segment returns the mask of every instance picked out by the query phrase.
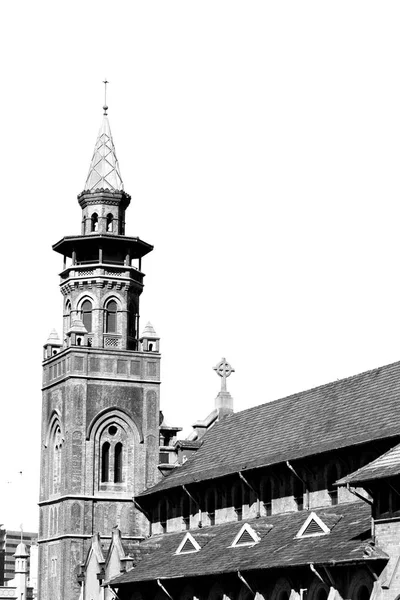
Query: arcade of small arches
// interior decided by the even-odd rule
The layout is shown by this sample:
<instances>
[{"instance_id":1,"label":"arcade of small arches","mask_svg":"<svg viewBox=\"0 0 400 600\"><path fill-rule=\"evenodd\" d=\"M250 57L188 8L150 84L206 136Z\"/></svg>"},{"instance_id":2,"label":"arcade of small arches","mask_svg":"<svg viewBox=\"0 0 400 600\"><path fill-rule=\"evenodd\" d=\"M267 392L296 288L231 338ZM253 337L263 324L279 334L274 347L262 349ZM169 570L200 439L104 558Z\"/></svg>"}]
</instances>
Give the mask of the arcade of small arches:
<instances>
[{"instance_id":1,"label":"arcade of small arches","mask_svg":"<svg viewBox=\"0 0 400 600\"><path fill-rule=\"evenodd\" d=\"M104 222L105 231L108 233L113 233L123 235L124 231L123 223L116 217L110 212L105 217L99 216L98 212L94 212L90 217L85 218L90 221L90 232L94 233L99 232L100 228L100 222L103 218Z\"/></svg>"},{"instance_id":2,"label":"arcade of small arches","mask_svg":"<svg viewBox=\"0 0 400 600\"><path fill-rule=\"evenodd\" d=\"M258 490L252 489L241 480L232 483L221 481L220 484L206 489L199 499L199 505L186 493L179 491L180 498L165 495L158 500L152 511L152 523L159 523L164 534L169 528L169 520L181 516L182 520L181 530L189 530L193 525L192 517L201 509L203 525L212 526L219 522L218 511L223 511L230 508L233 510L230 518L239 521L250 516L251 508L259 498L259 516L269 516L283 511L275 509L274 503L281 495L281 485L274 477L262 476L257 485ZM338 490L334 483L340 476L340 469L333 461L325 468L325 479L326 501L324 505L338 505ZM291 496L293 504L290 509L300 511L307 509L305 502L307 492L303 483L297 478L290 478L287 482L291 487L285 491L287 495Z\"/></svg>"},{"instance_id":3,"label":"arcade of small arches","mask_svg":"<svg viewBox=\"0 0 400 600\"><path fill-rule=\"evenodd\" d=\"M117 333L118 317L118 306L117 301L113 298L106 300L103 310L105 315L104 322L104 330L108 333ZM80 302L77 312L78 316L80 317L88 332L92 332L93 318L92 320L93 310L93 304L91 300L87 298ZM68 326L71 326L71 320L72 309L70 300L67 300L65 307L66 307L66 315L69 320Z\"/></svg>"},{"instance_id":4,"label":"arcade of small arches","mask_svg":"<svg viewBox=\"0 0 400 600\"><path fill-rule=\"evenodd\" d=\"M222 575L219 582L206 582L190 585L186 585L182 591L175 589L171 581L165 583L166 592L171 594L171 598L178 600L291 600L328 600L332 588L329 582L325 583L319 579L307 577L303 573L304 584L301 575L295 583L286 577L281 577L270 583L263 583L260 576L250 576L246 573L240 573L236 575L237 583L234 578L236 574ZM352 573L342 574L339 593L349 600L369 600L373 586L372 578L365 570L361 569ZM129 596L130 600L158 600L166 600L167 596L164 590L154 594L154 589L146 588L142 593L137 591ZM265 581L271 581L271 574L263 573ZM118 596L125 599L121 589ZM245 584L241 581L240 576L244 578Z\"/></svg>"},{"instance_id":5,"label":"arcade of small arches","mask_svg":"<svg viewBox=\"0 0 400 600\"><path fill-rule=\"evenodd\" d=\"M104 333L108 333L115 334L119 333L120 323L120 317L121 311L120 304L116 298L112 297L106 299L101 309L103 312L103 327ZM81 319L88 333L93 332L93 317L94 303L92 299L85 297L79 303L76 312L77 317ZM128 312L128 336L135 337L136 331L135 326L137 309L135 305L131 302ZM68 298L65 305L66 328L67 330L71 327L73 319L73 314L71 302Z\"/></svg>"}]
</instances>

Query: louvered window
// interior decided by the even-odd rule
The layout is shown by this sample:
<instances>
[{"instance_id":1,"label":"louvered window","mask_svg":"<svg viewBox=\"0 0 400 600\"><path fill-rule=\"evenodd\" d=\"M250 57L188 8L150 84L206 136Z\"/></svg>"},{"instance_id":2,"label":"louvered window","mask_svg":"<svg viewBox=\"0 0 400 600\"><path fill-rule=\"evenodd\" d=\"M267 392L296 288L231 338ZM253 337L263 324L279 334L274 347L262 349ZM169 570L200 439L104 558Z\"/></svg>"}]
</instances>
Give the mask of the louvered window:
<instances>
[{"instance_id":1,"label":"louvered window","mask_svg":"<svg viewBox=\"0 0 400 600\"><path fill-rule=\"evenodd\" d=\"M233 541L231 547L236 548L234 547L241 546L249 546L258 543L260 539L255 531L251 527L251 526L245 523Z\"/></svg>"},{"instance_id":2,"label":"louvered window","mask_svg":"<svg viewBox=\"0 0 400 600\"><path fill-rule=\"evenodd\" d=\"M181 542L176 551L175 554L179 555L180 554L197 552L200 550L200 546L196 540L190 533L187 533Z\"/></svg>"},{"instance_id":3,"label":"louvered window","mask_svg":"<svg viewBox=\"0 0 400 600\"><path fill-rule=\"evenodd\" d=\"M306 528L302 535L310 535L324 533L323 529L322 529L316 521L312 519Z\"/></svg>"},{"instance_id":4,"label":"louvered window","mask_svg":"<svg viewBox=\"0 0 400 600\"><path fill-rule=\"evenodd\" d=\"M195 548L190 540L191 539L187 539L184 544L180 552L180 553L191 552L196 551L196 548Z\"/></svg>"},{"instance_id":5,"label":"louvered window","mask_svg":"<svg viewBox=\"0 0 400 600\"><path fill-rule=\"evenodd\" d=\"M235 545L237 546L240 545L254 544L255 542L251 535L250 534L247 530L244 530L242 534L238 540Z\"/></svg>"}]
</instances>

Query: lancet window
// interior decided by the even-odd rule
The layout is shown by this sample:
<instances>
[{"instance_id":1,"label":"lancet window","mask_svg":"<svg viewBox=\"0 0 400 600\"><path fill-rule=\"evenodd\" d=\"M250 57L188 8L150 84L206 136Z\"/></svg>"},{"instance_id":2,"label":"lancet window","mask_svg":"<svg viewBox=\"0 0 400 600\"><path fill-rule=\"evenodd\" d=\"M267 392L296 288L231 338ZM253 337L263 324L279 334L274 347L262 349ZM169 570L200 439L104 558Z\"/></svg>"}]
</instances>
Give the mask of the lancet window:
<instances>
[{"instance_id":1,"label":"lancet window","mask_svg":"<svg viewBox=\"0 0 400 600\"><path fill-rule=\"evenodd\" d=\"M110 447L110 443L107 441L103 443L101 453L101 481L104 482L108 482L109 480L109 463Z\"/></svg>"},{"instance_id":2,"label":"lancet window","mask_svg":"<svg viewBox=\"0 0 400 600\"><path fill-rule=\"evenodd\" d=\"M97 213L93 213L91 217L91 231L93 232L97 232L98 230L98 215Z\"/></svg>"},{"instance_id":3,"label":"lancet window","mask_svg":"<svg viewBox=\"0 0 400 600\"><path fill-rule=\"evenodd\" d=\"M71 326L71 303L68 299L65 306L66 328L68 330Z\"/></svg>"},{"instance_id":4,"label":"lancet window","mask_svg":"<svg viewBox=\"0 0 400 600\"><path fill-rule=\"evenodd\" d=\"M118 483L122 482L122 471L123 447L121 442L119 442L115 445L114 452L114 483Z\"/></svg>"},{"instance_id":5,"label":"lancet window","mask_svg":"<svg viewBox=\"0 0 400 600\"><path fill-rule=\"evenodd\" d=\"M117 333L117 304L115 300L111 300L107 303L106 310L106 326L105 328L107 333Z\"/></svg>"},{"instance_id":6,"label":"lancet window","mask_svg":"<svg viewBox=\"0 0 400 600\"><path fill-rule=\"evenodd\" d=\"M106 224L106 228L107 232L112 232L113 230L113 216L110 212L107 216Z\"/></svg>"},{"instance_id":7,"label":"lancet window","mask_svg":"<svg viewBox=\"0 0 400 600\"><path fill-rule=\"evenodd\" d=\"M126 433L118 424L112 423L106 426L101 435L99 441L100 445L99 452L99 472L100 485L109 485L124 483L124 464L126 461L127 444Z\"/></svg>"},{"instance_id":8,"label":"lancet window","mask_svg":"<svg viewBox=\"0 0 400 600\"><path fill-rule=\"evenodd\" d=\"M52 488L52 493L59 493L61 485L61 477L62 469L61 471L62 455L62 438L60 429L59 425L56 425L52 438L51 449L52 447L52 455L51 462L52 476L51 480Z\"/></svg>"},{"instance_id":9,"label":"lancet window","mask_svg":"<svg viewBox=\"0 0 400 600\"><path fill-rule=\"evenodd\" d=\"M82 320L85 327L88 332L92 332L92 304L90 301L86 299L82 304L81 306L81 310Z\"/></svg>"}]
</instances>

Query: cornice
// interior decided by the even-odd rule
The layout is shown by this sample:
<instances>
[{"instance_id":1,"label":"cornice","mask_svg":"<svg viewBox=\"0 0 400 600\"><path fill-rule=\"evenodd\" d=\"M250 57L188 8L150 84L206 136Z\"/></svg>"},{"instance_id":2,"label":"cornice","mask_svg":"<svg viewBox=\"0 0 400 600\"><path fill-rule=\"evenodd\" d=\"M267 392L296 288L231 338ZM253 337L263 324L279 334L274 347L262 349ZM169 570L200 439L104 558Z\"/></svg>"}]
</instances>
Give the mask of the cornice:
<instances>
[{"instance_id":1,"label":"cornice","mask_svg":"<svg viewBox=\"0 0 400 600\"><path fill-rule=\"evenodd\" d=\"M107 502L111 501L126 502L133 502L132 496L126 496L124 497L120 495L113 496L111 495L105 495L103 496L99 495L67 494L53 499L40 501L38 504L40 506L44 506L48 505L55 504L69 500L94 501L103 501Z\"/></svg>"}]
</instances>

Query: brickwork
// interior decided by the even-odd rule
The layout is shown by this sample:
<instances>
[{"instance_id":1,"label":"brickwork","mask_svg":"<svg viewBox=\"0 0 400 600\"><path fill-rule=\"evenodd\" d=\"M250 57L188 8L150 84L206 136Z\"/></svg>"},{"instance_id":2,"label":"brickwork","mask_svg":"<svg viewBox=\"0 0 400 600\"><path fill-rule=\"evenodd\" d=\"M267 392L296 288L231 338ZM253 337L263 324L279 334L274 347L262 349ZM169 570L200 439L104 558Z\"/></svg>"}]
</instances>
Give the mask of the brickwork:
<instances>
[{"instance_id":1,"label":"brickwork","mask_svg":"<svg viewBox=\"0 0 400 600\"><path fill-rule=\"evenodd\" d=\"M83 194L78 198L82 209L82 235L73 242L66 238L61 242L61 251L71 257L71 264L67 267L65 258L60 284L63 297L63 334L61 343L46 343L43 367L42 437L40 503L39 565L40 600L75 600L80 594L78 575L95 531L105 538L111 536L112 528L117 524L125 540L138 541L149 533L149 525L143 514L136 509L131 499L157 480L160 370L160 354L139 343L139 300L143 287L143 274L131 265L132 258L139 258L152 248L134 238L124 241L125 211L130 199L124 192L101 192Z\"/></svg>"}]
</instances>

